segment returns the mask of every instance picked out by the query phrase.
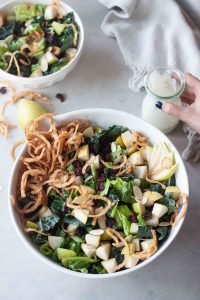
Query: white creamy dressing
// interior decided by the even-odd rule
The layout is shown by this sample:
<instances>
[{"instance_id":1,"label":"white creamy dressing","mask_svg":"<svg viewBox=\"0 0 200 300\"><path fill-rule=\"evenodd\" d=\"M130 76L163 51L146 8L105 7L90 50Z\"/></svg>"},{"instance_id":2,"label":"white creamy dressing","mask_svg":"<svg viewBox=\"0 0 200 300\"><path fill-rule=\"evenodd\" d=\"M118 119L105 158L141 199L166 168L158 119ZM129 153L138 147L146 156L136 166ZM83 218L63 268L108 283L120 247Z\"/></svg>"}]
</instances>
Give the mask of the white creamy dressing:
<instances>
[{"instance_id":1,"label":"white creamy dressing","mask_svg":"<svg viewBox=\"0 0 200 300\"><path fill-rule=\"evenodd\" d=\"M142 107L142 118L155 126L164 132L167 133L173 130L177 125L179 121L176 117L165 114L162 110L158 109L155 105L157 101L169 101L178 105L182 104L179 97L172 99L167 100L157 98L148 92L144 99ZM150 75L148 79L148 89L154 94L160 97L169 97L169 98L177 92L177 83L175 78L173 78L166 72L162 74L155 70Z\"/></svg>"}]
</instances>

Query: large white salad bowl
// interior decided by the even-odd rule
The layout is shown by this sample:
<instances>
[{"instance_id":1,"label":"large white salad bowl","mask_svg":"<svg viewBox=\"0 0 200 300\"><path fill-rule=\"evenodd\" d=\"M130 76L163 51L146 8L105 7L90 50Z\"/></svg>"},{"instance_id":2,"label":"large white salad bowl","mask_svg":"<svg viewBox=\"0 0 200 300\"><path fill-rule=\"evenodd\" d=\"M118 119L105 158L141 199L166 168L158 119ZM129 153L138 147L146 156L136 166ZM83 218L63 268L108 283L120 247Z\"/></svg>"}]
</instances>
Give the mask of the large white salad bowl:
<instances>
[{"instance_id":1,"label":"large white salad bowl","mask_svg":"<svg viewBox=\"0 0 200 300\"><path fill-rule=\"evenodd\" d=\"M184 164L177 150L166 135L151 125L131 114L111 109L94 108L92 109L85 109L71 112L56 116L55 120L58 125L64 124L66 121L80 119L90 120L95 125L106 128L114 124L128 127L129 129L138 131L144 134L148 137L150 142L155 143L162 141L166 142L174 152L176 161L179 165L178 169L176 172L176 182L181 191L186 193L188 196L189 190L188 179ZM73 271L70 270L59 265L41 254L33 244L27 235L23 231L19 217L13 207L10 200L10 195L16 195L17 183L20 167L20 157L26 153L26 146L24 146L21 151L13 167L10 179L8 193L10 215L16 231L23 242L26 246L36 257L56 270L69 275L73 275L77 277L82 277L90 279L94 278L98 279L115 277L127 274L137 270L145 266L154 260L165 251L175 238L183 224L184 218L179 222L177 226L172 229L167 239L153 256L132 268L115 273L107 274L85 274Z\"/></svg>"}]
</instances>

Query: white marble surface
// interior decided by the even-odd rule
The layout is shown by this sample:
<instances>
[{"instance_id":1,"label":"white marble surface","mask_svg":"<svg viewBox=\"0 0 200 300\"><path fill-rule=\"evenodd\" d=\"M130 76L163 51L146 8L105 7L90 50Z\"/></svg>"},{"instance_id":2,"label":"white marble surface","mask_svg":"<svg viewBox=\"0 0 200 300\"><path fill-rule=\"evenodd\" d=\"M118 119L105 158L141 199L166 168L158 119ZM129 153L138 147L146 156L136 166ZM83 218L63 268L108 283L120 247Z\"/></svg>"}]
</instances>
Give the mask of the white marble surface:
<instances>
[{"instance_id":1,"label":"white marble surface","mask_svg":"<svg viewBox=\"0 0 200 300\"><path fill-rule=\"evenodd\" d=\"M187 163L186 165L190 181L191 199L189 210L185 223L178 237L164 254L144 269L138 271L127 276L111 280L98 280L92 281L76 279L51 269L39 261L26 249L16 234L10 220L7 202L7 186L12 164L9 157L9 150L14 141L23 138L23 133L15 129L7 141L0 137L0 186L4 187L0 195L0 299L4 300L21 299L19 300L52 299L61 300L65 299L100 300L136 299L143 300L167 300L171 299L182 300L195 300L200 299L200 205L200 187L199 164ZM51 97L53 105L52 109L57 113L61 113L77 109L89 107L103 107L114 108L140 115L141 103L143 94L135 95L128 89L128 83L129 72L125 66L115 41L104 36L99 28L106 11L96 0L70 0L69 3L80 13L85 27L86 37L84 53L78 66L62 83L44 91ZM169 136L181 152L186 144L186 139L179 128ZM68 101L61 103L53 97L59 91L66 92ZM14 108L8 111L9 118L12 119L14 115Z\"/></svg>"}]
</instances>

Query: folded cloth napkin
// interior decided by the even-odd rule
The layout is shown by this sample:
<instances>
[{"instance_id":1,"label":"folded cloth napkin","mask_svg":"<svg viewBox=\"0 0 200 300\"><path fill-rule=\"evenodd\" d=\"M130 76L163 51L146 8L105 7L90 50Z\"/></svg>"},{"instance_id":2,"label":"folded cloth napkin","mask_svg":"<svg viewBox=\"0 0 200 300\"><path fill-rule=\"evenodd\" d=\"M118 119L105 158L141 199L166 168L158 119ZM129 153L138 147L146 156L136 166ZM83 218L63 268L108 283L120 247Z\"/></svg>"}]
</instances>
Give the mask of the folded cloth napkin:
<instances>
[{"instance_id":1,"label":"folded cloth napkin","mask_svg":"<svg viewBox=\"0 0 200 300\"><path fill-rule=\"evenodd\" d=\"M198 77L200 74L200 32L197 26L193 21L198 20L197 15L198 11L200 17L200 9L196 11L194 20L190 17L188 13L173 0L168 0L164 1L160 0L99 0L102 4L106 6L109 10L102 23L102 29L105 34L116 39L122 54L124 58L125 62L132 72L132 76L129 82L129 87L135 92L139 91L143 86L143 80L146 73L154 67L163 66L175 66L184 72L186 71L191 73ZM197 159L195 153L200 150L200 143L192 143L192 137L194 132L187 127L187 132L191 131L193 134L188 134L190 152L185 153L183 158L187 159L193 156ZM189 7L191 12L190 0L177 0L185 9Z\"/></svg>"}]
</instances>

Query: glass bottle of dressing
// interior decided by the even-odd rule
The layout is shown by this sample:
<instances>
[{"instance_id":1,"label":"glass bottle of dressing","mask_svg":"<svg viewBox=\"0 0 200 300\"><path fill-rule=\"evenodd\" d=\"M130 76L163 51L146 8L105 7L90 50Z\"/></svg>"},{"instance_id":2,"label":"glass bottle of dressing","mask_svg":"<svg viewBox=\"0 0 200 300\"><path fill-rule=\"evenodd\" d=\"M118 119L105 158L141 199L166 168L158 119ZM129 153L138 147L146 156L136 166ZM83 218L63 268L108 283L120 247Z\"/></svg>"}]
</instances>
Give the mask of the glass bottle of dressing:
<instances>
[{"instance_id":1,"label":"glass bottle of dressing","mask_svg":"<svg viewBox=\"0 0 200 300\"><path fill-rule=\"evenodd\" d=\"M179 121L176 117L166 114L162 110L158 109L155 105L157 101L166 101L171 102L178 105L182 105L181 104L180 96L184 90L185 86L185 80L183 74L176 68L167 67L165 68L157 68L148 73L145 80L145 88L147 93L143 101L142 110L142 118L148 122L155 126L165 133L169 133L177 126Z\"/></svg>"}]
</instances>

